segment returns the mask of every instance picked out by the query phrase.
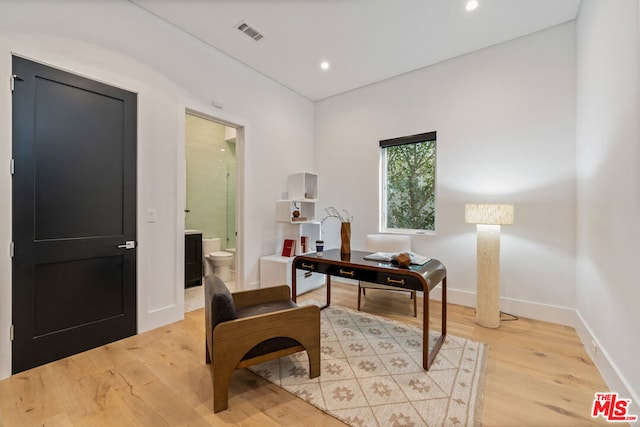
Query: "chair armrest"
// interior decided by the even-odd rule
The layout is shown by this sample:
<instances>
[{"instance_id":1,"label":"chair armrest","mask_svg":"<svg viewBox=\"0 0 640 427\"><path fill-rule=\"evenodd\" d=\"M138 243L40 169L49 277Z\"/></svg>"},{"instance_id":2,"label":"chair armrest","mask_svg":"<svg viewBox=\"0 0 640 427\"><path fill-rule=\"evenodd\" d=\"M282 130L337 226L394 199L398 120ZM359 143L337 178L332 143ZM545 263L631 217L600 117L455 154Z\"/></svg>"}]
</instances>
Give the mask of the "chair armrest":
<instances>
[{"instance_id":1,"label":"chair armrest","mask_svg":"<svg viewBox=\"0 0 640 427\"><path fill-rule=\"evenodd\" d=\"M249 306L269 302L286 300L290 300L290 289L288 285L279 285L279 286L241 291L232 293L234 303L236 310Z\"/></svg>"}]
</instances>

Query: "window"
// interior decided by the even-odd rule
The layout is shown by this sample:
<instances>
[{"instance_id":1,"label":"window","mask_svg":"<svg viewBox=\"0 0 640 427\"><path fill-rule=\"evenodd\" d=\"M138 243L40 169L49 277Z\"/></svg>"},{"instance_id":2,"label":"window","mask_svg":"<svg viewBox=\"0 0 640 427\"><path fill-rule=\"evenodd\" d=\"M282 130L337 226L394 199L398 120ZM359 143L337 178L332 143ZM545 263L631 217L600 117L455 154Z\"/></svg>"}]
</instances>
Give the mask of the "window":
<instances>
[{"instance_id":1,"label":"window","mask_svg":"<svg viewBox=\"0 0 640 427\"><path fill-rule=\"evenodd\" d=\"M435 231L435 202L436 180L435 176L436 162L436 131L432 132L380 141L381 157L381 198L382 202L381 217L381 231L388 231L418 233L429 231Z\"/></svg>"}]
</instances>

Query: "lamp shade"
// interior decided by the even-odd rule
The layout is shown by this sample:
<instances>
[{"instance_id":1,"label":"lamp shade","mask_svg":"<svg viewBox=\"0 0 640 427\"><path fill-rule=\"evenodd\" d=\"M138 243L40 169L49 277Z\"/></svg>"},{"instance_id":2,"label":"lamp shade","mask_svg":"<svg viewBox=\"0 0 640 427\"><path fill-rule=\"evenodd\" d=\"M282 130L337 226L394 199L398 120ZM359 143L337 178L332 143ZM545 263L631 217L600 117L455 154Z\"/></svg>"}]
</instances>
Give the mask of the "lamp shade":
<instances>
[{"instance_id":1,"label":"lamp shade","mask_svg":"<svg viewBox=\"0 0 640 427\"><path fill-rule=\"evenodd\" d=\"M504 225L513 224L514 220L514 204L465 204L465 222L468 223L480 224L499 225Z\"/></svg>"}]
</instances>

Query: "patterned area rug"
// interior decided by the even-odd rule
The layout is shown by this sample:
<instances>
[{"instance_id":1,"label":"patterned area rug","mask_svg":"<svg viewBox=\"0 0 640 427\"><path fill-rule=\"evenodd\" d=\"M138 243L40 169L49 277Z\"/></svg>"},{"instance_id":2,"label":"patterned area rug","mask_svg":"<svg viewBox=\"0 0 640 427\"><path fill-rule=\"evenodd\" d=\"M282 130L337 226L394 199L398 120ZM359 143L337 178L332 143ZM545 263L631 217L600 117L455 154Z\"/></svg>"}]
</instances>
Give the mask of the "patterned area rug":
<instances>
[{"instance_id":1,"label":"patterned area rug","mask_svg":"<svg viewBox=\"0 0 640 427\"><path fill-rule=\"evenodd\" d=\"M303 352L250 367L252 371L326 412L352 426L470 426L479 425L487 350L484 344L449 335L428 372L422 369L422 329L408 324L337 306L331 306L321 312L321 375L314 379L309 379L307 354ZM433 335L430 339L431 346L436 341Z\"/></svg>"}]
</instances>

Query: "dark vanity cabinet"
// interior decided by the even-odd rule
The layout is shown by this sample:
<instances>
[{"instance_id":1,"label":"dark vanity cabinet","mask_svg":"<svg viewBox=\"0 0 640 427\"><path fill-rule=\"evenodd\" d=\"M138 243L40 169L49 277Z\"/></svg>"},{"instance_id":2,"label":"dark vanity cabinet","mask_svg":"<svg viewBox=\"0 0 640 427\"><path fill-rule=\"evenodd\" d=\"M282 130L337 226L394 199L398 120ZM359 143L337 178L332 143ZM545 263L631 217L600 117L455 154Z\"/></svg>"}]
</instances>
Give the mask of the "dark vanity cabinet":
<instances>
[{"instance_id":1,"label":"dark vanity cabinet","mask_svg":"<svg viewBox=\"0 0 640 427\"><path fill-rule=\"evenodd\" d=\"M203 266L202 243L202 233L186 231L185 234L185 287L198 286L202 284Z\"/></svg>"}]
</instances>

